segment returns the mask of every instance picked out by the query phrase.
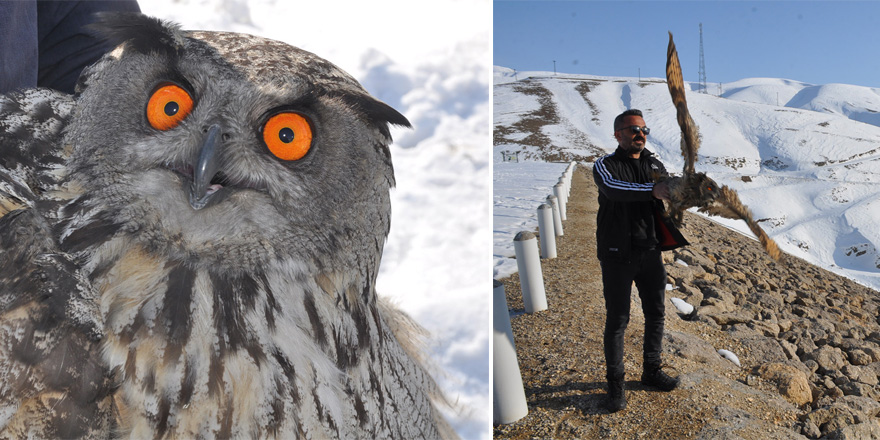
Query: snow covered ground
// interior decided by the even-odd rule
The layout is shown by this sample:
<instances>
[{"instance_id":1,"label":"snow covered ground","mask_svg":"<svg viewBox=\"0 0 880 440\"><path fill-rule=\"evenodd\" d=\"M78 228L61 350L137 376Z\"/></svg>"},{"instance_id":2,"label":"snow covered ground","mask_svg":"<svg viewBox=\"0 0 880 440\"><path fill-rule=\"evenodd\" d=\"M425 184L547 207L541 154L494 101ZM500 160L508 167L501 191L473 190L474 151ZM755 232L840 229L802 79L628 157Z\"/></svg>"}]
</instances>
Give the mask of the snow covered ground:
<instances>
[{"instance_id":1,"label":"snow covered ground","mask_svg":"<svg viewBox=\"0 0 880 440\"><path fill-rule=\"evenodd\" d=\"M569 163L550 163L529 161L519 162L503 162L497 159L494 164L494 184L493 199L494 203L493 222L493 252L494 256L493 269L493 278L500 279L518 271L517 264L514 258L513 239L519 231L535 231L538 225L537 208L546 202L546 197L552 194L552 189L567 167ZM501 157L500 153L496 156Z\"/></svg>"},{"instance_id":2,"label":"snow covered ground","mask_svg":"<svg viewBox=\"0 0 880 440\"><path fill-rule=\"evenodd\" d=\"M491 116L489 107L492 7L489 1L446 0L414 3L406 0L293 2L278 0L152 0L139 2L144 13L180 23L183 28L242 32L280 40L312 52L336 64L357 78L371 94L396 108L412 122L413 130L392 129L395 141L392 152L398 188L392 191L392 224L379 275L379 293L392 298L432 333L431 355L446 374L439 380L452 401L457 401L461 410L449 415L454 428L465 440L491 437L491 402L489 394L489 273L491 170L488 145L491 133Z\"/></svg>"},{"instance_id":3,"label":"snow covered ground","mask_svg":"<svg viewBox=\"0 0 880 440\"><path fill-rule=\"evenodd\" d=\"M690 110L703 138L696 167L717 181L735 189L768 234L786 252L880 290L880 231L877 220L880 210L880 89L840 84L814 85L784 79L756 78L722 85L722 97L690 92L687 97ZM612 152L617 145L612 136L613 118L626 108L640 108L651 131L647 147L656 153L672 172L681 170L680 133L664 79L613 78L545 72L518 72L502 67L494 67L494 124L507 125L538 108L537 97L514 91L510 84L527 78L550 91L560 122L541 128L553 143L564 148L575 131L605 152ZM565 166L538 168L529 163L502 163L501 151L531 148L513 142L493 147L495 200L494 253L494 277L502 277L516 270L507 260L513 255L512 237L520 230L536 228L537 201L546 197ZM711 219L751 236L744 222L710 217ZM582 82L590 85L586 97L574 88ZM593 152L575 147L567 148L570 153L588 155ZM528 191L506 190L515 185Z\"/></svg>"}]
</instances>

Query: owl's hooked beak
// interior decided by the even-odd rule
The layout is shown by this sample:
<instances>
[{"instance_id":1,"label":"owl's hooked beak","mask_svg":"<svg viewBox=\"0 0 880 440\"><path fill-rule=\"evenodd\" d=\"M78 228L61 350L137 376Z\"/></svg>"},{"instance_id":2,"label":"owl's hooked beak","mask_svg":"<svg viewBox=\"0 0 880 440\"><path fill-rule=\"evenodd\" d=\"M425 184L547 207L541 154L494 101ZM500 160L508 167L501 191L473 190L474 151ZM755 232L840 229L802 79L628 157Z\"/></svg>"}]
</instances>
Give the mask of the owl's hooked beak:
<instances>
[{"instance_id":1,"label":"owl's hooked beak","mask_svg":"<svg viewBox=\"0 0 880 440\"><path fill-rule=\"evenodd\" d=\"M210 183L217 173L219 168L219 157L216 153L220 129L219 125L214 124L209 127L201 148L197 162L193 169L193 178L189 194L189 202L193 209L199 210L205 207L218 189L216 186Z\"/></svg>"}]
</instances>

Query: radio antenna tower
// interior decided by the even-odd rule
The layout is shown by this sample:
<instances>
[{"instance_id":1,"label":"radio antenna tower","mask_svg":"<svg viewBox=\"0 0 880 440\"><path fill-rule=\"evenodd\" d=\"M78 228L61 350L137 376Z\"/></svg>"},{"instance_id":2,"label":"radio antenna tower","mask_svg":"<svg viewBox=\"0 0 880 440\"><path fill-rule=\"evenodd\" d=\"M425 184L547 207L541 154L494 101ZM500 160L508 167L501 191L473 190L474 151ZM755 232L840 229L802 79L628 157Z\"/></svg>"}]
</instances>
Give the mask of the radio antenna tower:
<instances>
[{"instance_id":1,"label":"radio antenna tower","mask_svg":"<svg viewBox=\"0 0 880 440\"><path fill-rule=\"evenodd\" d=\"M707 94L707 85L705 64L703 44L703 38L702 23L699 24L700 34L700 43L699 66L699 82L700 88L702 93Z\"/></svg>"}]
</instances>

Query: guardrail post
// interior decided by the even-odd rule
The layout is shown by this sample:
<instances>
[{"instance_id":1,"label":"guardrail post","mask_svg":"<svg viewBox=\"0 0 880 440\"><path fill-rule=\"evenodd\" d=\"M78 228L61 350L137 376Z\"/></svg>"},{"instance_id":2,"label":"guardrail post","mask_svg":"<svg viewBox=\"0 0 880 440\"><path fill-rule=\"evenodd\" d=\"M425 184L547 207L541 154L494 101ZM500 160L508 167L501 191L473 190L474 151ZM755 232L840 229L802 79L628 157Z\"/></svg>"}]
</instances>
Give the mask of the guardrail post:
<instances>
[{"instance_id":1,"label":"guardrail post","mask_svg":"<svg viewBox=\"0 0 880 440\"><path fill-rule=\"evenodd\" d=\"M557 202L559 206L560 218L563 221L567 220L566 211L566 203L565 190L562 183L557 183L553 188L553 195L557 198Z\"/></svg>"},{"instance_id":2,"label":"guardrail post","mask_svg":"<svg viewBox=\"0 0 880 440\"><path fill-rule=\"evenodd\" d=\"M493 419L495 423L507 424L512 423L528 415L528 409L520 370L518 364L503 283L494 279L493 288Z\"/></svg>"},{"instance_id":3,"label":"guardrail post","mask_svg":"<svg viewBox=\"0 0 880 440\"><path fill-rule=\"evenodd\" d=\"M545 204L541 204L538 208L538 222L540 238L540 245L541 257L547 259L557 258L557 253L553 219L552 206Z\"/></svg>"},{"instance_id":4,"label":"guardrail post","mask_svg":"<svg viewBox=\"0 0 880 440\"><path fill-rule=\"evenodd\" d=\"M520 281L525 311L528 313L533 313L547 309L547 303L540 261L538 254L538 250L537 241L534 234L523 230L514 237L514 246Z\"/></svg>"},{"instance_id":5,"label":"guardrail post","mask_svg":"<svg viewBox=\"0 0 880 440\"><path fill-rule=\"evenodd\" d=\"M563 229L562 220L560 215L558 202L556 197L552 195L546 197L547 203L551 205L553 213L554 232L557 237L564 235Z\"/></svg>"},{"instance_id":6,"label":"guardrail post","mask_svg":"<svg viewBox=\"0 0 880 440\"><path fill-rule=\"evenodd\" d=\"M562 178L561 176L558 182L558 183L562 185L562 197L564 200L566 204L567 204L569 197L569 188L570 182L566 178L564 174Z\"/></svg>"}]
</instances>

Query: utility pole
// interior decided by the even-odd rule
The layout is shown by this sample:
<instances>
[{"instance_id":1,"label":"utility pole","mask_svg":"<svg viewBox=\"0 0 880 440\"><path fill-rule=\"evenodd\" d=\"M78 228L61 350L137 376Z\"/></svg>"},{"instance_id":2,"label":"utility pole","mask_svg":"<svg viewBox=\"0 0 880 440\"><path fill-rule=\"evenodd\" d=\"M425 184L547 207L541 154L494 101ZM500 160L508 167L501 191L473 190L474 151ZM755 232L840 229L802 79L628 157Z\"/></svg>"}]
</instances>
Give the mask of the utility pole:
<instances>
[{"instance_id":1,"label":"utility pole","mask_svg":"<svg viewBox=\"0 0 880 440\"><path fill-rule=\"evenodd\" d=\"M707 94L706 73L704 56L703 41L703 36L702 23L699 24L700 36L700 43L699 66L699 82L702 93Z\"/></svg>"},{"instance_id":2,"label":"utility pole","mask_svg":"<svg viewBox=\"0 0 880 440\"><path fill-rule=\"evenodd\" d=\"M554 76L556 76L557 75L556 70L556 62L557 61L553 60L554 70Z\"/></svg>"}]
</instances>

